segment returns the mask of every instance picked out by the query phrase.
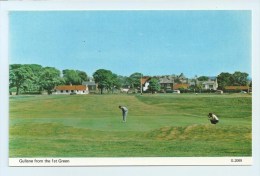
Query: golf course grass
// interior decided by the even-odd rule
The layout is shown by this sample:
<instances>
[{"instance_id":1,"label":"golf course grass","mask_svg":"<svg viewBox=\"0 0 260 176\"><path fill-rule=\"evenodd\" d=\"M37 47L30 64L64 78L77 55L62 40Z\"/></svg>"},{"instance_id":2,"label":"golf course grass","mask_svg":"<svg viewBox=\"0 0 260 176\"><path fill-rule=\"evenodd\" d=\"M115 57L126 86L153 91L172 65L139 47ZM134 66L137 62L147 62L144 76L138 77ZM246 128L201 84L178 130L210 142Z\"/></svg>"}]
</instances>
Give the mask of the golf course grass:
<instances>
[{"instance_id":1,"label":"golf course grass","mask_svg":"<svg viewBox=\"0 0 260 176\"><path fill-rule=\"evenodd\" d=\"M252 99L251 95L243 94L231 94L227 95L207 94L164 94L124 95L120 94L116 95L112 94L108 95L52 95L10 96L9 143L9 156L12 157L201 157L206 156L210 157L223 156L252 156ZM219 115L220 121L217 125L211 125L207 118L209 111ZM125 105L129 110L126 124L122 122L122 114L117 105Z\"/></svg>"}]
</instances>

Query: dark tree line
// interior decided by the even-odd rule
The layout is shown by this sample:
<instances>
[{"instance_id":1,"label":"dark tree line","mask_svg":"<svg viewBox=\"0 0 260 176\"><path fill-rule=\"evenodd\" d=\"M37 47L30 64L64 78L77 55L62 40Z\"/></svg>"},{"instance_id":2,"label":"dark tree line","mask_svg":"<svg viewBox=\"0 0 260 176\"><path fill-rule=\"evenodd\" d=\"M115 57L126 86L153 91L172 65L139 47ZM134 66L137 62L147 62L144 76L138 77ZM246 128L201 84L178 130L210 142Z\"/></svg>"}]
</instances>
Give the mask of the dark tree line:
<instances>
[{"instance_id":1,"label":"dark tree line","mask_svg":"<svg viewBox=\"0 0 260 176\"><path fill-rule=\"evenodd\" d=\"M20 92L27 93L40 93L45 91L49 94L51 94L55 86L60 85L81 85L83 81L89 81L89 78L85 71L66 69L61 71L53 67L44 67L40 65L34 64L13 64L9 66L9 88L11 93L15 91L17 96ZM114 90L118 90L121 88L126 88L131 89L136 92L141 89L141 80L142 74L137 72L132 74L128 77L115 74L109 70L104 69L100 69L93 73L93 77L98 86L98 88L102 95L105 89L108 92L114 92ZM238 71L232 74L225 72L223 72L217 76L218 85L218 89L224 90L226 86L241 86L250 85L250 82L248 80L248 74L243 72L238 72ZM158 78L154 77L150 79L149 86L149 91L153 93L159 91L161 87ZM200 81L206 81L210 78L206 76L202 76L197 79ZM201 85L195 85L194 89L202 89ZM174 80L175 83L178 83L178 80ZM184 75L175 78L184 77Z\"/></svg>"},{"instance_id":2,"label":"dark tree line","mask_svg":"<svg viewBox=\"0 0 260 176\"><path fill-rule=\"evenodd\" d=\"M61 71L53 67L42 67L41 65L33 64L13 64L9 66L9 88L11 93L11 90L15 90L17 96L20 92L38 93L42 93L40 92L45 91L49 94L51 94L55 86L65 84L67 85L72 84L82 84L83 81L87 81L88 77L86 73L82 71L76 70L69 70L67 69L62 71L63 74L61 74Z\"/></svg>"},{"instance_id":3,"label":"dark tree line","mask_svg":"<svg viewBox=\"0 0 260 176\"><path fill-rule=\"evenodd\" d=\"M9 67L9 89L11 93L15 91L17 95L21 93L35 93L39 94L45 91L49 94L51 94L55 86L62 85L81 85L83 81L89 81L89 78L85 71L66 69L61 71L53 67L44 67L40 65L36 64L11 64ZM106 91L112 92L117 89L123 88L140 89L140 83L141 73L134 73L128 77L115 74L108 70L102 69L98 69L93 75L94 80L98 85L101 95L105 89Z\"/></svg>"},{"instance_id":4,"label":"dark tree line","mask_svg":"<svg viewBox=\"0 0 260 176\"><path fill-rule=\"evenodd\" d=\"M98 89L99 89L101 94L103 94L104 90L106 90L113 93L113 91L117 89L118 90L121 88L127 88L131 89L135 91L140 89L141 73L137 73L137 72L130 75L129 77L118 75L114 73L113 74L110 70L102 69L98 69L93 75L93 77L95 81L98 85Z\"/></svg>"},{"instance_id":5,"label":"dark tree line","mask_svg":"<svg viewBox=\"0 0 260 176\"><path fill-rule=\"evenodd\" d=\"M224 90L226 86L246 86L250 84L250 81L248 79L248 73L236 71L232 75L231 73L223 72L217 76L218 85L218 89Z\"/></svg>"}]
</instances>

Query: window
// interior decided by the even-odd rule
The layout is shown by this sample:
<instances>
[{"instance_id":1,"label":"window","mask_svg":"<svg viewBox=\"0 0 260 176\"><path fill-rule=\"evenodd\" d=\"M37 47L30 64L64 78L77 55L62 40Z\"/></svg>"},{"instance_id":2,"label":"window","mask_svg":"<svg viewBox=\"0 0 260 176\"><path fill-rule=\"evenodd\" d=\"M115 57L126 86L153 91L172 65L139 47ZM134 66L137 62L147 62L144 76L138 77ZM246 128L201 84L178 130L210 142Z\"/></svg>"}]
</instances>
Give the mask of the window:
<instances>
[{"instance_id":1,"label":"window","mask_svg":"<svg viewBox=\"0 0 260 176\"><path fill-rule=\"evenodd\" d=\"M70 91L66 90L66 94L67 93Z\"/></svg>"},{"instance_id":2,"label":"window","mask_svg":"<svg viewBox=\"0 0 260 176\"><path fill-rule=\"evenodd\" d=\"M61 93L63 93L63 90L61 90Z\"/></svg>"}]
</instances>

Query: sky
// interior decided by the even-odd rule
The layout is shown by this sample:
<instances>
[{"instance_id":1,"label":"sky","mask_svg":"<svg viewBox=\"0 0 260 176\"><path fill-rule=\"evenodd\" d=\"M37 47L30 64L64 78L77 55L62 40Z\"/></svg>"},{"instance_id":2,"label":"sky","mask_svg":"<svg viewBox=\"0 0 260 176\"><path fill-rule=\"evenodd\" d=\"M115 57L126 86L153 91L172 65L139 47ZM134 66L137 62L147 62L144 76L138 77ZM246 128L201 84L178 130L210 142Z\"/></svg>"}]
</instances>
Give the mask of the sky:
<instances>
[{"instance_id":1,"label":"sky","mask_svg":"<svg viewBox=\"0 0 260 176\"><path fill-rule=\"evenodd\" d=\"M90 76L98 69L107 69L118 75L128 76L136 72L151 76L160 75L167 75L184 73L186 77L203 76L216 76L222 72L234 73L236 71L246 72L251 76L251 11L243 10L215 11L211 10L205 11L180 11L176 10L168 11L151 11L12 11L9 15L9 64L37 64L54 67L60 70L67 69L72 69L84 71Z\"/></svg>"}]
</instances>

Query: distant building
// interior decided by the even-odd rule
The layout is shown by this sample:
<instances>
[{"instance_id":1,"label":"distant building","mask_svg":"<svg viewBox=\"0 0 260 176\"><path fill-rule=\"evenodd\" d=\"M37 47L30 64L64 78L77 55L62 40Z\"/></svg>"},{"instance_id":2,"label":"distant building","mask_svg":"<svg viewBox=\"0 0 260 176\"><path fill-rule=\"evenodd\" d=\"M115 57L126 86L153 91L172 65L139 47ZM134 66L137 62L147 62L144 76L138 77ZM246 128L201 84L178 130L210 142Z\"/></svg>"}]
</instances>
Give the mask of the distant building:
<instances>
[{"instance_id":1,"label":"distant building","mask_svg":"<svg viewBox=\"0 0 260 176\"><path fill-rule=\"evenodd\" d=\"M96 92L97 90L97 84L93 81L86 81L82 82L82 85L84 85L88 87L89 92Z\"/></svg>"},{"instance_id":2,"label":"distant building","mask_svg":"<svg viewBox=\"0 0 260 176\"><path fill-rule=\"evenodd\" d=\"M177 78L179 82L184 84L188 83L188 77L187 79L183 73L182 73L178 76L177 76L176 80Z\"/></svg>"},{"instance_id":3,"label":"distant building","mask_svg":"<svg viewBox=\"0 0 260 176\"><path fill-rule=\"evenodd\" d=\"M217 82L218 81L206 81L202 83L203 87L203 89L208 90L217 90L218 85Z\"/></svg>"},{"instance_id":4,"label":"distant building","mask_svg":"<svg viewBox=\"0 0 260 176\"><path fill-rule=\"evenodd\" d=\"M151 78L152 77L147 76L143 76L141 79L142 89L142 91L147 91L148 90L149 82Z\"/></svg>"},{"instance_id":5,"label":"distant building","mask_svg":"<svg viewBox=\"0 0 260 176\"><path fill-rule=\"evenodd\" d=\"M72 94L87 94L89 93L88 88L86 85L59 85L61 86L56 86L54 89L54 94L69 94L67 95Z\"/></svg>"},{"instance_id":6,"label":"distant building","mask_svg":"<svg viewBox=\"0 0 260 176\"><path fill-rule=\"evenodd\" d=\"M197 85L200 84L202 85L202 89L207 90L217 90L218 86L217 79L216 77L208 77L210 78L206 81L198 81L197 79L196 83Z\"/></svg>"},{"instance_id":7,"label":"distant building","mask_svg":"<svg viewBox=\"0 0 260 176\"><path fill-rule=\"evenodd\" d=\"M161 90L167 91L168 90L173 90L174 81L174 77L170 76L162 76L164 77L159 77L159 83L161 87Z\"/></svg>"}]
</instances>

